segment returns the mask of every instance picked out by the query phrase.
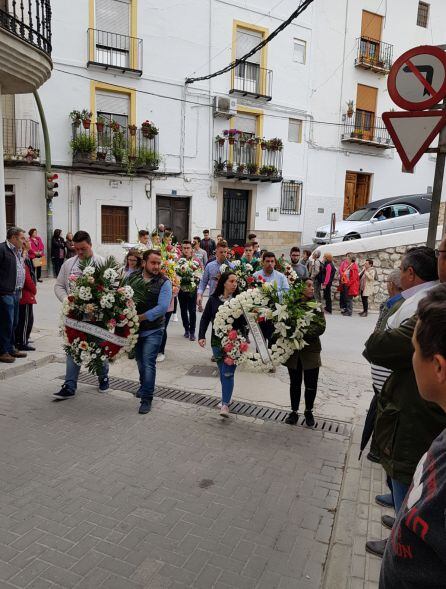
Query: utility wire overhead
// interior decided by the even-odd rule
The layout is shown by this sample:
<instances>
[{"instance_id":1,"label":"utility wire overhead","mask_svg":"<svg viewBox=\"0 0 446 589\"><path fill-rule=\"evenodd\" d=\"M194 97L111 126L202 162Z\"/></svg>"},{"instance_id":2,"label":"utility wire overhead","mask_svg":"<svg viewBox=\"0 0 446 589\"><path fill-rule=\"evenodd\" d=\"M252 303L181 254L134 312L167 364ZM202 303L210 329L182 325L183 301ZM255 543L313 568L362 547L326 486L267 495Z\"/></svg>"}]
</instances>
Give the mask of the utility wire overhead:
<instances>
[{"instance_id":1,"label":"utility wire overhead","mask_svg":"<svg viewBox=\"0 0 446 589\"><path fill-rule=\"evenodd\" d=\"M219 76L236 68L240 64L245 62L250 57L256 53L264 47L291 23L296 18L308 8L308 6L315 0L301 0L299 7L291 14L289 18L279 25L273 32L250 51L242 57L235 60L225 67L211 74L199 77L192 77L186 78L185 84L191 84L198 81L204 81Z\"/></svg>"}]
</instances>

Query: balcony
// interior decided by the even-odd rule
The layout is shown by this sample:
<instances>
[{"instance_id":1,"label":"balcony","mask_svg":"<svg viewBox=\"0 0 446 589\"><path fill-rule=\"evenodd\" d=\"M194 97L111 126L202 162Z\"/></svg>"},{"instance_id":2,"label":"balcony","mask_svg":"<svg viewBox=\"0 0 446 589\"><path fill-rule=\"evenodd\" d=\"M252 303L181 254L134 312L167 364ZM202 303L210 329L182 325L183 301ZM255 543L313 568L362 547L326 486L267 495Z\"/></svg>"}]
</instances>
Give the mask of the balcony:
<instances>
[{"instance_id":1,"label":"balcony","mask_svg":"<svg viewBox=\"0 0 446 589\"><path fill-rule=\"evenodd\" d=\"M394 147L390 136L381 118L369 111L358 110L349 117L346 114L341 138L342 142L347 142L373 146L379 148L386 149Z\"/></svg>"},{"instance_id":2,"label":"balcony","mask_svg":"<svg viewBox=\"0 0 446 589\"><path fill-rule=\"evenodd\" d=\"M219 178L242 180L254 182L269 182L273 183L282 181L282 168L283 154L281 140L275 139L267 141L252 137L245 137L241 134L237 139L230 136L216 138L214 150L214 175Z\"/></svg>"},{"instance_id":3,"label":"balcony","mask_svg":"<svg viewBox=\"0 0 446 589\"><path fill-rule=\"evenodd\" d=\"M91 124L86 128L82 125L73 124L71 145L73 156L73 167L89 171L98 171L107 173L132 175L149 173L158 169L161 159L158 146L158 135L147 134L144 129L125 129L116 124L112 126L101 123Z\"/></svg>"},{"instance_id":4,"label":"balcony","mask_svg":"<svg viewBox=\"0 0 446 589\"><path fill-rule=\"evenodd\" d=\"M5 165L9 165L36 164L40 163L39 134L39 123L30 119L11 119L3 118L3 154Z\"/></svg>"},{"instance_id":5,"label":"balcony","mask_svg":"<svg viewBox=\"0 0 446 589\"><path fill-rule=\"evenodd\" d=\"M93 29L88 29L88 58L87 67L92 66L107 70L109 69L138 76L142 76L143 48L143 41L139 38Z\"/></svg>"},{"instance_id":6,"label":"balcony","mask_svg":"<svg viewBox=\"0 0 446 589\"><path fill-rule=\"evenodd\" d=\"M272 70L261 68L258 64L246 62L242 62L232 71L231 89L228 93L253 98L266 102L272 100L272 80L273 74Z\"/></svg>"},{"instance_id":7,"label":"balcony","mask_svg":"<svg viewBox=\"0 0 446 589\"><path fill-rule=\"evenodd\" d=\"M378 73L387 74L390 70L393 63L393 45L369 38L364 36L357 39L357 55L355 59L355 66L370 70Z\"/></svg>"},{"instance_id":8,"label":"balcony","mask_svg":"<svg viewBox=\"0 0 446 589\"><path fill-rule=\"evenodd\" d=\"M37 89L50 77L52 68L51 55L51 8L49 0L0 0L0 77L3 94L30 93Z\"/></svg>"}]
</instances>

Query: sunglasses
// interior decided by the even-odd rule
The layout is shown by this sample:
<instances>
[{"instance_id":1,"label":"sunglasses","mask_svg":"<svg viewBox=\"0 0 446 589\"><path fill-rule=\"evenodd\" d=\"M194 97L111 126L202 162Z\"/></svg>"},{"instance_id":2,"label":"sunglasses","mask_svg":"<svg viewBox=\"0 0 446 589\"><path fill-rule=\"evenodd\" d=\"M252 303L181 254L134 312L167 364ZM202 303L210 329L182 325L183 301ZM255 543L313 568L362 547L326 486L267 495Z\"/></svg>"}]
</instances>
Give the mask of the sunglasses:
<instances>
[{"instance_id":1,"label":"sunglasses","mask_svg":"<svg viewBox=\"0 0 446 589\"><path fill-rule=\"evenodd\" d=\"M441 253L446 253L446 250L435 249L434 251L436 259L437 258L439 258Z\"/></svg>"}]
</instances>

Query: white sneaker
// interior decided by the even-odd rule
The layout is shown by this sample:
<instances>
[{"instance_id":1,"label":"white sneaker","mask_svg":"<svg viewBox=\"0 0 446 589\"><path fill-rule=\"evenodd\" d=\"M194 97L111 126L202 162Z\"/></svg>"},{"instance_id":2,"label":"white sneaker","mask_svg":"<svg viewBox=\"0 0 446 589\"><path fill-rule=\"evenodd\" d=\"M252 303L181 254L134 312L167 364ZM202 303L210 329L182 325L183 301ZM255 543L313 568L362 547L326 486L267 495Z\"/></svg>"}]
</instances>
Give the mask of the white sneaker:
<instances>
[{"instance_id":1,"label":"white sneaker","mask_svg":"<svg viewBox=\"0 0 446 589\"><path fill-rule=\"evenodd\" d=\"M157 357L157 362L163 362L165 359L165 354L159 353Z\"/></svg>"},{"instance_id":2,"label":"white sneaker","mask_svg":"<svg viewBox=\"0 0 446 589\"><path fill-rule=\"evenodd\" d=\"M172 321L174 322L178 322L178 317L177 313L174 313L171 318Z\"/></svg>"},{"instance_id":3,"label":"white sneaker","mask_svg":"<svg viewBox=\"0 0 446 589\"><path fill-rule=\"evenodd\" d=\"M222 407L222 402L219 402L217 406L218 409L221 409Z\"/></svg>"},{"instance_id":4,"label":"white sneaker","mask_svg":"<svg viewBox=\"0 0 446 589\"><path fill-rule=\"evenodd\" d=\"M220 412L220 416L225 417L223 418L228 418L230 413L228 405L222 405Z\"/></svg>"}]
</instances>

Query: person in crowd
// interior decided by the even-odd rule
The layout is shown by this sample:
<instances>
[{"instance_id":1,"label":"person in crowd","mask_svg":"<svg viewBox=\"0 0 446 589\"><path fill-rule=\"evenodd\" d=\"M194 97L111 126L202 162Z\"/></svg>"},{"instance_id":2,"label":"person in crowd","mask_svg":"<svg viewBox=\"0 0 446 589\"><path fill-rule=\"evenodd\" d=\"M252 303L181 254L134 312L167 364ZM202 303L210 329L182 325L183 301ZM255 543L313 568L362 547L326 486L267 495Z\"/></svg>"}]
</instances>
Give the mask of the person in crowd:
<instances>
[{"instance_id":1,"label":"person in crowd","mask_svg":"<svg viewBox=\"0 0 446 589\"><path fill-rule=\"evenodd\" d=\"M165 352L167 341L167 330L172 316L174 312L175 304L179 291L179 287L172 284L172 297L169 306L165 315L165 320L163 336L161 344L156 361L159 362L164 362L166 358Z\"/></svg>"},{"instance_id":2,"label":"person in crowd","mask_svg":"<svg viewBox=\"0 0 446 589\"><path fill-rule=\"evenodd\" d=\"M163 240L165 232L165 225L161 223L159 223L157 228L157 232L156 232L161 242Z\"/></svg>"},{"instance_id":3,"label":"person in crowd","mask_svg":"<svg viewBox=\"0 0 446 589\"><path fill-rule=\"evenodd\" d=\"M150 235L148 230L142 229L138 231L138 244L140 244L147 247L150 247Z\"/></svg>"},{"instance_id":4,"label":"person in crowd","mask_svg":"<svg viewBox=\"0 0 446 589\"><path fill-rule=\"evenodd\" d=\"M324 309L326 313L332 314L332 291L331 293L332 286L336 273L336 268L333 262L333 258L332 253L326 252L323 258L320 271L318 273L315 282L317 281L319 284L324 296L325 305Z\"/></svg>"},{"instance_id":5,"label":"person in crowd","mask_svg":"<svg viewBox=\"0 0 446 589\"><path fill-rule=\"evenodd\" d=\"M446 415L437 407L425 401L420 397L412 365L412 338L416 322L416 315L418 304L437 283L438 271L434 250L424 246L408 249L401 262L401 284L404 301L396 312L388 318L385 331L374 331L365 344L364 356L370 362L388 368L391 372L378 396L374 435L381 463L388 476L396 515L399 512L418 462L435 438L446 426ZM366 542L366 551L382 557L385 548L386 540Z\"/></svg>"},{"instance_id":6,"label":"person in crowd","mask_svg":"<svg viewBox=\"0 0 446 589\"><path fill-rule=\"evenodd\" d=\"M308 271L305 263L301 262L300 257L300 247L295 246L290 249L290 263L292 268L296 273L300 280L306 280L308 277Z\"/></svg>"},{"instance_id":7,"label":"person in crowd","mask_svg":"<svg viewBox=\"0 0 446 589\"><path fill-rule=\"evenodd\" d=\"M29 259L33 260L33 265L35 266L37 281L42 282L41 276L42 272L42 258L44 257L45 251L44 244L42 238L39 236L36 228L31 228L28 233L30 240L30 244ZM38 260L35 263L34 260Z\"/></svg>"},{"instance_id":8,"label":"person in crowd","mask_svg":"<svg viewBox=\"0 0 446 589\"><path fill-rule=\"evenodd\" d=\"M279 295L285 291L289 290L289 285L285 275L275 270L276 260L276 255L272 252L265 252L262 257L262 269L254 274L255 278L260 277L264 282L271 283L275 283L279 292Z\"/></svg>"},{"instance_id":9,"label":"person in crowd","mask_svg":"<svg viewBox=\"0 0 446 589\"><path fill-rule=\"evenodd\" d=\"M253 271L255 272L261 269L260 259L254 257L254 247L252 242L247 242L244 247L244 254L241 260L242 264L249 264L253 267Z\"/></svg>"},{"instance_id":10,"label":"person in crowd","mask_svg":"<svg viewBox=\"0 0 446 589\"><path fill-rule=\"evenodd\" d=\"M124 276L127 278L137 271L140 271L142 267L142 262L140 254L136 249L130 249L127 254L125 258L124 272Z\"/></svg>"},{"instance_id":11,"label":"person in crowd","mask_svg":"<svg viewBox=\"0 0 446 589\"><path fill-rule=\"evenodd\" d=\"M431 589L443 587L446 576L446 540L444 529L446 486L446 431L442 430L435 438L417 465L410 487L393 525L390 540L386 546L382 564L379 585L380 589L409 589L416 588ZM442 413L446 414L446 283L431 289L418 305L417 321L412 339L414 352L412 360L418 391L425 403L437 406ZM446 247L441 254L446 269Z\"/></svg>"},{"instance_id":12,"label":"person in crowd","mask_svg":"<svg viewBox=\"0 0 446 589\"><path fill-rule=\"evenodd\" d=\"M253 256L254 258L261 259L261 252L259 242L258 242L255 240L252 241L254 251Z\"/></svg>"},{"instance_id":13,"label":"person in crowd","mask_svg":"<svg viewBox=\"0 0 446 589\"><path fill-rule=\"evenodd\" d=\"M25 275L25 280L19 303L19 314L17 326L15 330L15 344L18 350L25 351L35 351L35 348L29 344L29 339L32 329L34 320L33 311L33 307L36 303L36 297L37 291L35 270L32 262L28 255L31 248L30 239L25 239L22 251L23 255Z\"/></svg>"},{"instance_id":14,"label":"person in crowd","mask_svg":"<svg viewBox=\"0 0 446 589\"><path fill-rule=\"evenodd\" d=\"M204 348L206 344L206 332L210 323L213 323L218 310L220 306L233 297L237 296L238 292L237 276L230 272L222 274L219 279L216 288L209 298L200 321L198 342L200 346ZM222 391L221 408L220 415L225 418L229 417L230 412L229 407L231 400L234 387L234 376L236 368L235 364L226 363L223 358L223 352L220 339L216 335L212 327L211 343L213 355L216 359L219 368ZM234 329L239 329L243 327L245 323L244 318L239 318L235 320L233 325Z\"/></svg>"},{"instance_id":15,"label":"person in crowd","mask_svg":"<svg viewBox=\"0 0 446 589\"><path fill-rule=\"evenodd\" d=\"M303 252L301 260L301 263L305 264L307 268L308 272L309 270L309 262L311 258L312 254L312 251L308 249L304 249Z\"/></svg>"},{"instance_id":16,"label":"person in crowd","mask_svg":"<svg viewBox=\"0 0 446 589\"><path fill-rule=\"evenodd\" d=\"M319 250L315 250L311 255L308 261L308 268L309 278L313 281L315 301L321 302L321 278L320 273L322 268L321 253Z\"/></svg>"},{"instance_id":17,"label":"person in crowd","mask_svg":"<svg viewBox=\"0 0 446 589\"><path fill-rule=\"evenodd\" d=\"M218 234L216 240L217 238L217 243L221 242L219 241L224 241L224 238L222 234Z\"/></svg>"},{"instance_id":18,"label":"person in crowd","mask_svg":"<svg viewBox=\"0 0 446 589\"><path fill-rule=\"evenodd\" d=\"M319 371L321 364L321 346L320 337L324 332L326 328L326 324L323 312L317 310L305 336L305 347L300 350L296 350L286 363L290 380L290 390L291 412L284 422L290 425L296 425L298 421L298 412L300 403L302 379L304 381L305 389L305 422L308 427L314 427L315 423L313 413L314 402L316 397ZM314 294L313 281L310 279L306 279L302 298L306 301L314 300Z\"/></svg>"},{"instance_id":19,"label":"person in crowd","mask_svg":"<svg viewBox=\"0 0 446 589\"><path fill-rule=\"evenodd\" d=\"M80 276L82 272L81 267L81 263L87 261L94 263L101 263L105 262L104 258L98 255L94 254L90 235L85 231L82 230L75 233L73 238L76 254L75 256L65 261L60 270L54 288L55 295L61 303L70 293L70 276ZM70 355L66 356L66 369L65 380L60 390L54 394L57 398L66 399L74 396L76 392L78 379L80 371L80 366L76 364ZM109 388L108 363L105 363L102 372L98 375L99 389L102 392L106 392Z\"/></svg>"},{"instance_id":20,"label":"person in crowd","mask_svg":"<svg viewBox=\"0 0 446 589\"><path fill-rule=\"evenodd\" d=\"M166 229L164 232L164 234L162 240L162 244L167 247L167 246L171 246L173 241L173 235L171 231Z\"/></svg>"},{"instance_id":21,"label":"person in crowd","mask_svg":"<svg viewBox=\"0 0 446 589\"><path fill-rule=\"evenodd\" d=\"M27 356L26 352L18 350L15 344L15 332L19 317L19 303L25 280L25 271L22 252L25 241L25 231L18 227L12 227L7 230L6 241L0 244L0 363L13 363L18 358L23 358Z\"/></svg>"},{"instance_id":22,"label":"person in crowd","mask_svg":"<svg viewBox=\"0 0 446 589\"><path fill-rule=\"evenodd\" d=\"M197 291L191 292L182 290L180 285L180 290L178 296L180 307L181 315L184 331L184 337L192 341L196 340L195 332L196 324ZM186 260L191 261L193 260L199 262L193 255L192 243L188 240L184 240L182 243L182 255Z\"/></svg>"},{"instance_id":23,"label":"person in crowd","mask_svg":"<svg viewBox=\"0 0 446 589\"><path fill-rule=\"evenodd\" d=\"M359 270L355 256L350 254L349 259L349 265L344 265L344 269L340 273L340 278L345 304L345 310L341 312L345 316L352 316L353 312L353 298L359 295L359 289L360 285L359 280Z\"/></svg>"},{"instance_id":24,"label":"person in crowd","mask_svg":"<svg viewBox=\"0 0 446 589\"><path fill-rule=\"evenodd\" d=\"M257 235L254 233L252 232L248 234L248 241L251 242L257 242L259 253L260 251L260 247L259 242L257 239Z\"/></svg>"},{"instance_id":25,"label":"person in crowd","mask_svg":"<svg viewBox=\"0 0 446 589\"><path fill-rule=\"evenodd\" d=\"M159 249L161 246L161 239L156 230L152 232L151 236L152 248L157 249Z\"/></svg>"},{"instance_id":26,"label":"person in crowd","mask_svg":"<svg viewBox=\"0 0 446 589\"><path fill-rule=\"evenodd\" d=\"M363 308L363 312L359 314L362 317L366 317L368 314L368 305L369 297L373 295L374 290L376 270L373 266L374 264L373 260L369 258L365 262L359 276L360 282L360 289L361 297Z\"/></svg>"},{"instance_id":27,"label":"person in crowd","mask_svg":"<svg viewBox=\"0 0 446 589\"><path fill-rule=\"evenodd\" d=\"M172 299L172 286L168 278L161 273L161 253L157 250L148 250L144 252L141 275L144 281L149 284L147 299L136 306L140 323L138 341L136 345L135 353L140 379L140 385L137 395L140 400L139 414L147 414L151 410L156 378L156 360L162 343L165 323L165 317Z\"/></svg>"},{"instance_id":28,"label":"person in crowd","mask_svg":"<svg viewBox=\"0 0 446 589\"><path fill-rule=\"evenodd\" d=\"M65 260L65 241L61 235L62 231L61 229L55 229L53 233L51 244L51 257L53 268L54 276L57 278L60 270Z\"/></svg>"},{"instance_id":29,"label":"person in crowd","mask_svg":"<svg viewBox=\"0 0 446 589\"><path fill-rule=\"evenodd\" d=\"M220 266L225 263L231 265L227 258L228 258L228 247L226 241L221 241L216 248L216 259L208 263L201 278L197 291L197 304L199 311L203 310L202 305L203 295L208 285L209 288L209 295L212 295L217 285L220 274Z\"/></svg>"},{"instance_id":30,"label":"person in crowd","mask_svg":"<svg viewBox=\"0 0 446 589\"><path fill-rule=\"evenodd\" d=\"M202 267L204 269L207 264L208 260L208 257L206 251L200 247L200 244L201 240L199 236L195 236L194 238L193 236L193 253L195 258L199 260Z\"/></svg>"},{"instance_id":31,"label":"person in crowd","mask_svg":"<svg viewBox=\"0 0 446 589\"><path fill-rule=\"evenodd\" d=\"M208 229L203 230L203 238L200 243L200 247L206 252L208 258L208 262L215 260L216 246L216 242L210 237L210 233Z\"/></svg>"},{"instance_id":32,"label":"person in crowd","mask_svg":"<svg viewBox=\"0 0 446 589\"><path fill-rule=\"evenodd\" d=\"M73 238L73 234L70 232L66 233L65 244L66 251L65 258L68 259L73 257L76 255Z\"/></svg>"}]
</instances>

